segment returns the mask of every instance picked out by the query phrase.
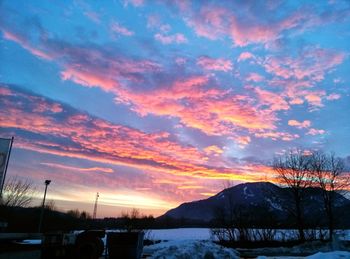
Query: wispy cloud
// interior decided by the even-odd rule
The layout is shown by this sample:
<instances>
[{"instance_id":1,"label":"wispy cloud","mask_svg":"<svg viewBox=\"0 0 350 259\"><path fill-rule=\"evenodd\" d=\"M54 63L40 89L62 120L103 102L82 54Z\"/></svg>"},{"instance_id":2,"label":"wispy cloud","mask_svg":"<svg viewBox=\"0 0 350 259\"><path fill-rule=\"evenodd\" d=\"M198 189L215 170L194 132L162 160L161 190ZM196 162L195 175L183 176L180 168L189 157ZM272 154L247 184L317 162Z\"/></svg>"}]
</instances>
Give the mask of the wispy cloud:
<instances>
[{"instance_id":1,"label":"wispy cloud","mask_svg":"<svg viewBox=\"0 0 350 259\"><path fill-rule=\"evenodd\" d=\"M309 120L305 120L301 122L300 122L296 120L289 120L288 123L288 125L299 128L300 129L305 128L309 128L311 126L311 122Z\"/></svg>"},{"instance_id":2,"label":"wispy cloud","mask_svg":"<svg viewBox=\"0 0 350 259\"><path fill-rule=\"evenodd\" d=\"M97 172L112 173L114 172L113 169L109 168L99 167L92 167L86 168L71 166L66 165L62 164L52 163L41 163L39 164L44 165L50 167L67 170L73 171L88 172Z\"/></svg>"},{"instance_id":3,"label":"wispy cloud","mask_svg":"<svg viewBox=\"0 0 350 259\"><path fill-rule=\"evenodd\" d=\"M113 22L111 25L111 31L117 34L120 34L126 36L133 36L134 34L134 32L123 26L116 22Z\"/></svg>"},{"instance_id":4,"label":"wispy cloud","mask_svg":"<svg viewBox=\"0 0 350 259\"><path fill-rule=\"evenodd\" d=\"M205 56L201 56L201 57L197 59L197 64L202 67L206 70L222 71L227 72L233 69L232 61L221 58L216 59Z\"/></svg>"},{"instance_id":5,"label":"wispy cloud","mask_svg":"<svg viewBox=\"0 0 350 259\"><path fill-rule=\"evenodd\" d=\"M213 40L221 39L227 36L230 37L234 45L241 47L251 44L264 44L268 47L269 43L279 39L292 31L300 33L311 28L338 21L340 12L345 17L350 17L350 11L346 9L328 11L327 14L318 12L310 7L301 8L287 12L282 15L280 13L270 12L270 6L267 1L262 3L230 2L221 2L219 3L205 3L196 8L194 4L188 14L190 18L186 20L189 26L193 28L197 35Z\"/></svg>"},{"instance_id":6,"label":"wispy cloud","mask_svg":"<svg viewBox=\"0 0 350 259\"><path fill-rule=\"evenodd\" d=\"M159 33L158 33L154 35L154 37L155 39L163 44L170 44L174 43L179 44L187 43L188 41L184 34L180 33L175 33L177 34L170 35Z\"/></svg>"}]
</instances>

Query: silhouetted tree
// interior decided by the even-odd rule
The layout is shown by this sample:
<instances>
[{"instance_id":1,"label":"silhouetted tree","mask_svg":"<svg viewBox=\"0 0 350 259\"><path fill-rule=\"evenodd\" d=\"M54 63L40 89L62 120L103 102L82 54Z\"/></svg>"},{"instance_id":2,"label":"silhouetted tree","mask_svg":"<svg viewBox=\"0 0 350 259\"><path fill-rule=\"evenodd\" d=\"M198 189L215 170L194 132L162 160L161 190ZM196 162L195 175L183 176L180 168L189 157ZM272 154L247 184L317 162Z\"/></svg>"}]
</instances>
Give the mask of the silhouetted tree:
<instances>
[{"instance_id":1,"label":"silhouetted tree","mask_svg":"<svg viewBox=\"0 0 350 259\"><path fill-rule=\"evenodd\" d=\"M275 158L273 164L273 168L277 174L277 177L280 183L286 185L290 190L293 198L294 204L293 208L291 211L295 217L299 234L300 241L305 241L304 226L303 203L303 197L305 189L311 185L310 176L309 166L310 162L310 155L302 150L292 150L284 155Z\"/></svg>"},{"instance_id":2,"label":"silhouetted tree","mask_svg":"<svg viewBox=\"0 0 350 259\"><path fill-rule=\"evenodd\" d=\"M57 208L54 200L50 200L46 202L45 207L47 209L51 211L55 211L59 210Z\"/></svg>"},{"instance_id":3,"label":"silhouetted tree","mask_svg":"<svg viewBox=\"0 0 350 259\"><path fill-rule=\"evenodd\" d=\"M28 206L31 202L36 191L35 190L31 181L27 180L22 180L16 176L12 178L11 178L5 183L2 195L0 198L1 205L5 206L14 207L24 207Z\"/></svg>"},{"instance_id":4,"label":"silhouetted tree","mask_svg":"<svg viewBox=\"0 0 350 259\"><path fill-rule=\"evenodd\" d=\"M334 209L336 201L336 192L343 190L350 186L350 182L348 174L344 174L345 165L343 160L336 157L334 153L328 154L320 151L318 152L313 152L311 156L310 163L310 168L312 175L312 179L315 184L322 190L322 194L325 213L326 213L327 217L329 233L329 238L331 241L333 236L334 230Z\"/></svg>"},{"instance_id":5,"label":"silhouetted tree","mask_svg":"<svg viewBox=\"0 0 350 259\"><path fill-rule=\"evenodd\" d=\"M82 211L79 216L80 219L83 220L88 220L92 218L90 214L88 212L84 211Z\"/></svg>"}]
</instances>

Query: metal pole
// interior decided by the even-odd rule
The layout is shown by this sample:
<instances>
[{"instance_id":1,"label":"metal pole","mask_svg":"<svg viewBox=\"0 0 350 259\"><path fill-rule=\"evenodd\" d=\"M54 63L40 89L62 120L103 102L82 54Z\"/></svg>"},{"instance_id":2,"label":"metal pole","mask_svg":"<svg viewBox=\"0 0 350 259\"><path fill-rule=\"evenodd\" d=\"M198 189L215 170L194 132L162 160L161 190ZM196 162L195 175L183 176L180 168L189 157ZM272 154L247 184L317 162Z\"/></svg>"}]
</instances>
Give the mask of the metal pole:
<instances>
[{"instance_id":1,"label":"metal pole","mask_svg":"<svg viewBox=\"0 0 350 259\"><path fill-rule=\"evenodd\" d=\"M3 180L1 184L0 193L0 198L2 197L3 187L5 182L6 174L8 167L10 157L13 143L14 139L13 135L11 138L10 146L8 154L6 161L6 163L4 171Z\"/></svg>"},{"instance_id":2,"label":"metal pole","mask_svg":"<svg viewBox=\"0 0 350 259\"><path fill-rule=\"evenodd\" d=\"M46 198L47 188L51 181L52 180L46 180L45 183L45 188L43 200L41 210L39 225L38 229L38 233L41 233L42 224L44 212L45 200Z\"/></svg>"},{"instance_id":3,"label":"metal pole","mask_svg":"<svg viewBox=\"0 0 350 259\"><path fill-rule=\"evenodd\" d=\"M99 193L97 192L95 201L93 215L93 219L96 219L97 211L97 206L99 195Z\"/></svg>"}]
</instances>

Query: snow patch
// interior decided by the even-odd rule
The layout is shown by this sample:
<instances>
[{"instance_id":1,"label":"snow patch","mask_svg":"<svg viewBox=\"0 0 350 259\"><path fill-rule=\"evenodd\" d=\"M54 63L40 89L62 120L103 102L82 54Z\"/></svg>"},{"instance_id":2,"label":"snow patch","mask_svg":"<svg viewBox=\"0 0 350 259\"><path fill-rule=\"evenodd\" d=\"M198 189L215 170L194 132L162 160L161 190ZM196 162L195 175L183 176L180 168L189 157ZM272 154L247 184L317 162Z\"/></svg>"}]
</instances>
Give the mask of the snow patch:
<instances>
[{"instance_id":1,"label":"snow patch","mask_svg":"<svg viewBox=\"0 0 350 259\"><path fill-rule=\"evenodd\" d=\"M323 253L324 252L319 252L313 255L307 257L305 258L312 259L323 259L328 258L337 259L341 259L350 258L350 252L344 251L335 251L331 252L327 252Z\"/></svg>"},{"instance_id":2,"label":"snow patch","mask_svg":"<svg viewBox=\"0 0 350 259\"><path fill-rule=\"evenodd\" d=\"M222 199L225 198L224 192L220 192L217 196L218 199Z\"/></svg>"},{"instance_id":3,"label":"snow patch","mask_svg":"<svg viewBox=\"0 0 350 259\"><path fill-rule=\"evenodd\" d=\"M233 249L225 248L210 241L179 240L174 241L164 242L147 247L147 249L152 249L154 252L150 258L156 259L167 258L167 259L190 258L194 259L211 258L228 258L226 259L233 258L231 259L239 258L238 252Z\"/></svg>"},{"instance_id":4,"label":"snow patch","mask_svg":"<svg viewBox=\"0 0 350 259\"><path fill-rule=\"evenodd\" d=\"M252 192L248 191L248 187L246 185L243 189L243 191L245 198L250 197L254 197L254 194Z\"/></svg>"},{"instance_id":5,"label":"snow patch","mask_svg":"<svg viewBox=\"0 0 350 259\"><path fill-rule=\"evenodd\" d=\"M270 199L269 198L265 198L265 200L269 203L271 207L277 210L283 211L283 210L280 204L274 202Z\"/></svg>"},{"instance_id":6,"label":"snow patch","mask_svg":"<svg viewBox=\"0 0 350 259\"><path fill-rule=\"evenodd\" d=\"M151 230L150 237L154 240L209 240L211 237L211 232L209 228L178 228L176 229L161 229Z\"/></svg>"}]
</instances>

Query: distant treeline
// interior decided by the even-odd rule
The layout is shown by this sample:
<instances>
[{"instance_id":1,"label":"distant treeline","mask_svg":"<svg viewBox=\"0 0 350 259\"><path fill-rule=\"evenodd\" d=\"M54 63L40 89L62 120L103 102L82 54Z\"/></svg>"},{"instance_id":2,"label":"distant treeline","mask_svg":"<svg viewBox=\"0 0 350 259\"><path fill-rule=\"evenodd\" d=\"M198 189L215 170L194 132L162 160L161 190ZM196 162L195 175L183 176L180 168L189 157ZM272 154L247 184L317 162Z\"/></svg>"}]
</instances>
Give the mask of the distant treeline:
<instances>
[{"instance_id":1,"label":"distant treeline","mask_svg":"<svg viewBox=\"0 0 350 259\"><path fill-rule=\"evenodd\" d=\"M219 222L213 220L209 222L199 220L179 219L174 219L170 217L160 217L156 218L152 216L136 216L127 214L115 218L111 217L100 219L93 219L85 212L79 212L78 210L70 211L66 213L47 208L46 207L45 211L42 229L46 232L80 230L91 229L124 229L127 231L150 229L173 228L188 227L205 227L209 228L222 227ZM11 232L37 232L41 208L37 207L28 208L18 207L10 207L0 206L0 222L7 222L8 226L2 231ZM259 217L249 223L250 228L295 228L294 224L286 222L278 222L269 217L264 217L262 213L256 213ZM343 229L350 229L350 221L345 217L337 221L336 228ZM311 228L315 227L311 218L306 223L306 228ZM326 222L319 227L326 227ZM350 207L347 209L350 211Z\"/></svg>"}]
</instances>

